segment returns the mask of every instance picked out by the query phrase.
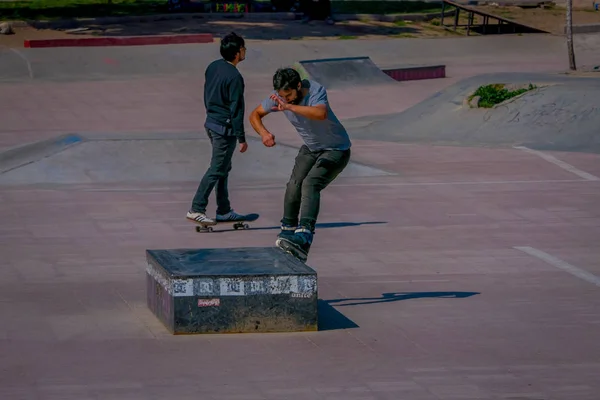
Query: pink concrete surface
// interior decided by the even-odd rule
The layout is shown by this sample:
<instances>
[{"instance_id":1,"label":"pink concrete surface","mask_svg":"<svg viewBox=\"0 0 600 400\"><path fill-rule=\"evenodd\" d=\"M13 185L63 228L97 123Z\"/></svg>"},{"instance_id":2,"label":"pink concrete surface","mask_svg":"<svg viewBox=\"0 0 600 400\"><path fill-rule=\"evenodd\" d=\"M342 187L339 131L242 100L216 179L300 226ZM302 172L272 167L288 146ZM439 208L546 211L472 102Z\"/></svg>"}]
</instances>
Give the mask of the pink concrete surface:
<instances>
[{"instance_id":1,"label":"pink concrete surface","mask_svg":"<svg viewBox=\"0 0 600 400\"><path fill-rule=\"evenodd\" d=\"M272 246L281 214L284 188L269 181L269 176L230 189L233 206L240 212L260 212L256 230L198 234L184 217L198 182L160 184L0 186L0 399L37 400L57 399L304 400L393 400L490 399L597 400L600 392L600 287L514 248L527 245L600 277L600 182L586 180L535 155L515 149L474 148L385 143L374 140L354 141L353 160L395 172L397 176L338 180L323 192L319 225L308 264L319 272L319 297L340 314L321 318L322 330L315 333L171 336L145 306L145 252L146 248ZM94 80L2 82L0 88L6 101L0 111L0 149L69 132L202 132L201 73L191 77L163 76ZM451 78L403 83L399 91L331 92L332 107L344 118L401 111L468 74L486 72L491 64L485 59L462 70L455 62ZM593 175L600 176L599 154L548 152L555 157ZM268 120L280 143L299 144L296 134L280 116ZM269 81L263 76L248 76L248 109L263 97ZM531 70L553 69L558 64L532 65ZM494 70L529 68L498 64ZM214 213L214 196L208 208Z\"/></svg>"},{"instance_id":2,"label":"pink concrete surface","mask_svg":"<svg viewBox=\"0 0 600 400\"><path fill-rule=\"evenodd\" d=\"M512 248L530 245L595 273L600 273L600 252L598 246L600 184L566 177L562 171L512 149L497 155L486 149L430 149L418 146L389 145L377 152L378 158L406 156L407 164L393 168L401 173L410 169L411 175L357 182L339 179L324 195L320 222L341 225L319 228L309 264L320 273L319 295L359 327L306 334L290 334L171 337L145 307L144 254L145 248L260 246L272 244L280 216L283 188L232 188L233 205L241 211L259 211L258 231L197 234L183 217L196 183L168 186L18 188L2 190L1 236L3 260L0 302L2 350L0 387L5 398L158 398L162 396L251 399L306 398L389 399L403 397L421 399L492 399L516 397L554 399L593 399L598 390L599 357L598 288ZM502 161L520 163L522 170L503 170ZM467 169L456 157L479 163ZM358 144L356 152L369 159L374 159Z\"/></svg>"},{"instance_id":3,"label":"pink concrete surface","mask_svg":"<svg viewBox=\"0 0 600 400\"><path fill-rule=\"evenodd\" d=\"M65 47L114 46L132 46L155 45L180 44L189 43L213 43L213 35L204 33L206 34L159 35L139 36L115 37L96 37L80 38L58 39L33 39L24 41L24 48L42 48Z\"/></svg>"}]
</instances>

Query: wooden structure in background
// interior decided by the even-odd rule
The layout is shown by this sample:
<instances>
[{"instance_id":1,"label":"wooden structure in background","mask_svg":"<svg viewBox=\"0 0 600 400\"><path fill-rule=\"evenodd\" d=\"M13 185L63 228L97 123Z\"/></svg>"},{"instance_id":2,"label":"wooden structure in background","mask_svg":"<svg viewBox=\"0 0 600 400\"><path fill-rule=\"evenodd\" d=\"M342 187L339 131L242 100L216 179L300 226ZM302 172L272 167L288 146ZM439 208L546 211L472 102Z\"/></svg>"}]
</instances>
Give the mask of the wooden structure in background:
<instances>
[{"instance_id":1,"label":"wooden structure in background","mask_svg":"<svg viewBox=\"0 0 600 400\"><path fill-rule=\"evenodd\" d=\"M441 27L447 27L444 23L444 14L447 6L455 7L456 11L454 17L453 29L455 30L459 27L467 27L467 36L473 31L484 34L519 33L549 33L533 27L528 26L512 20L492 14L472 6L457 3L450 0L443 0L442 7ZM467 13L467 24L459 24L460 12L462 11ZM490 24L490 20L497 20L496 24ZM476 16L481 20L481 23L475 20Z\"/></svg>"}]
</instances>

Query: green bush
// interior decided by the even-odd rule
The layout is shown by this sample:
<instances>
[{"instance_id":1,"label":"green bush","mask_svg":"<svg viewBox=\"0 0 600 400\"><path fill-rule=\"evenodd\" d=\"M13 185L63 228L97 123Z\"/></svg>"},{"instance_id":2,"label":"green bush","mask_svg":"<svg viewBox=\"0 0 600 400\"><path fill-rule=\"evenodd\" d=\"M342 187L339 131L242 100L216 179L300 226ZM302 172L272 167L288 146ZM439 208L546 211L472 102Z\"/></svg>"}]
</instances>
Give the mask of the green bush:
<instances>
[{"instance_id":1,"label":"green bush","mask_svg":"<svg viewBox=\"0 0 600 400\"><path fill-rule=\"evenodd\" d=\"M522 88L510 91L505 86L505 84L492 84L481 86L477 89L469 99L470 100L474 97L479 96L480 98L478 106L484 108L490 108L511 98L536 88L536 86L530 83L527 88Z\"/></svg>"},{"instance_id":2,"label":"green bush","mask_svg":"<svg viewBox=\"0 0 600 400\"><path fill-rule=\"evenodd\" d=\"M89 18L109 16L146 15L168 12L167 0L53 0L30 0L8 1L0 0L0 20L44 20L78 18Z\"/></svg>"}]
</instances>

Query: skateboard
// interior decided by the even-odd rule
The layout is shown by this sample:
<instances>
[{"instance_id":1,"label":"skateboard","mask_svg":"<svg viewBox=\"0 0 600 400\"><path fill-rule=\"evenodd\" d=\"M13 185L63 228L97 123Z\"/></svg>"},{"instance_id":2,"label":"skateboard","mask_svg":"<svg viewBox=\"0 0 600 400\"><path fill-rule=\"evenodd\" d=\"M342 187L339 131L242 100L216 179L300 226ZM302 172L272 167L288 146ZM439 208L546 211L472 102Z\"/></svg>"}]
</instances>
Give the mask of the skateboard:
<instances>
[{"instance_id":1,"label":"skateboard","mask_svg":"<svg viewBox=\"0 0 600 400\"><path fill-rule=\"evenodd\" d=\"M276 241L276 246L283 251L293 256L303 262L307 261L308 255L306 253L284 238L278 238Z\"/></svg>"},{"instance_id":2,"label":"skateboard","mask_svg":"<svg viewBox=\"0 0 600 400\"><path fill-rule=\"evenodd\" d=\"M235 230L244 229L249 229L250 225L246 222L253 222L259 218L259 214L249 214L245 215L243 220L237 220L217 222L215 225L206 225L199 222L191 221L195 223L199 226L195 226L196 232L200 233L209 232L213 232L213 227L216 226L226 224L232 224Z\"/></svg>"}]
</instances>

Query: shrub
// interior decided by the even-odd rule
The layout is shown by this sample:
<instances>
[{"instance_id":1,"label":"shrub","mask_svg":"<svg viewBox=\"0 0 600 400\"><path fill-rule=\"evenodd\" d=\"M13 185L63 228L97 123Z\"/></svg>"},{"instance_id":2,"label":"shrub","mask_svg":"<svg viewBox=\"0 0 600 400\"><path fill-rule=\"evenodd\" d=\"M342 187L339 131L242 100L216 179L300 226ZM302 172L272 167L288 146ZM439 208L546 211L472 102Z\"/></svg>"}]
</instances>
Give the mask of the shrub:
<instances>
[{"instance_id":1,"label":"shrub","mask_svg":"<svg viewBox=\"0 0 600 400\"><path fill-rule=\"evenodd\" d=\"M538 87L530 83L528 87L511 90L507 89L504 84L492 84L481 86L474 92L469 99L469 100L478 95L480 98L478 106L484 108L490 108L495 105L533 89Z\"/></svg>"}]
</instances>

